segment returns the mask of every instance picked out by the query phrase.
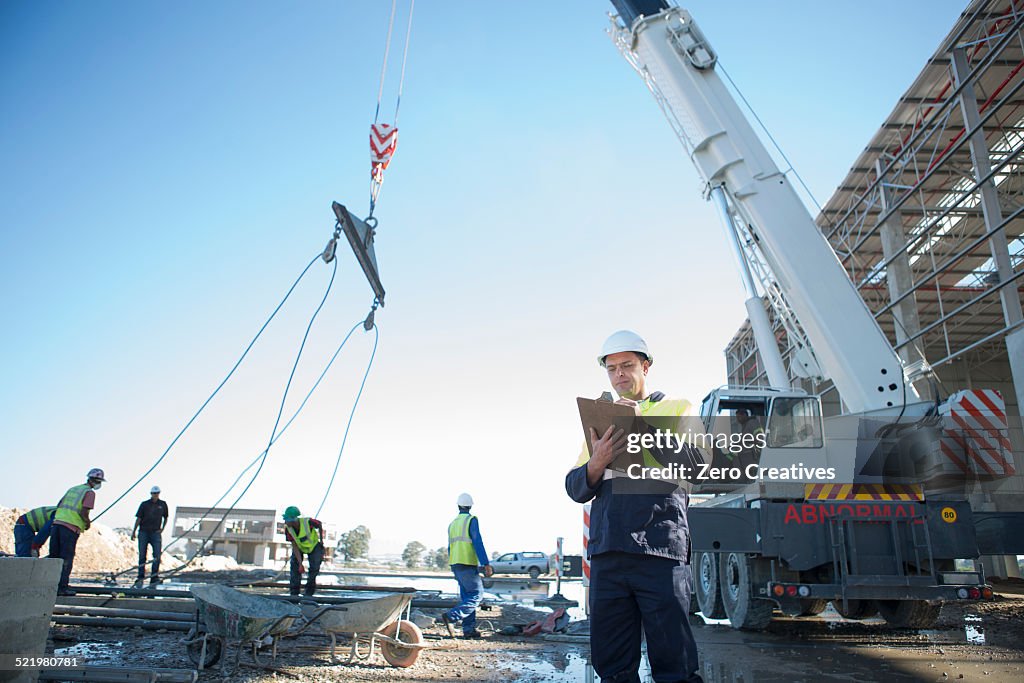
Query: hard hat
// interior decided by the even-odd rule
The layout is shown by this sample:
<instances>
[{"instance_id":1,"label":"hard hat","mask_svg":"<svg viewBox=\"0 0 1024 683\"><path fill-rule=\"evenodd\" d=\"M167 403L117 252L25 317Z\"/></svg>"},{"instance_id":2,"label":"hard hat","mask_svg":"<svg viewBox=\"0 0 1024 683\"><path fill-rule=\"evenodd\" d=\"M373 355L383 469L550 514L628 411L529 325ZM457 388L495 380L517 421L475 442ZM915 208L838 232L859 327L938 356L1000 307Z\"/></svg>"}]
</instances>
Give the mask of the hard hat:
<instances>
[{"instance_id":1,"label":"hard hat","mask_svg":"<svg viewBox=\"0 0 1024 683\"><path fill-rule=\"evenodd\" d=\"M472 497L467 493L463 493L458 496L457 502L458 507L472 507L474 503Z\"/></svg>"},{"instance_id":2,"label":"hard hat","mask_svg":"<svg viewBox=\"0 0 1024 683\"><path fill-rule=\"evenodd\" d=\"M652 365L653 363L653 358L644 339L634 332L630 330L620 330L609 336L602 346L598 361L601 366L605 366L605 358L609 355L624 352L634 352L643 354Z\"/></svg>"},{"instance_id":3,"label":"hard hat","mask_svg":"<svg viewBox=\"0 0 1024 683\"><path fill-rule=\"evenodd\" d=\"M97 479L101 481L106 481L103 470L99 468L94 468L88 471L87 478L90 479Z\"/></svg>"},{"instance_id":4,"label":"hard hat","mask_svg":"<svg viewBox=\"0 0 1024 683\"><path fill-rule=\"evenodd\" d=\"M300 511L295 505L287 507L282 516L285 522L292 521L296 519L300 516Z\"/></svg>"},{"instance_id":5,"label":"hard hat","mask_svg":"<svg viewBox=\"0 0 1024 683\"><path fill-rule=\"evenodd\" d=\"M150 491L151 494L158 494L162 491L161 490L159 486L153 486Z\"/></svg>"}]
</instances>

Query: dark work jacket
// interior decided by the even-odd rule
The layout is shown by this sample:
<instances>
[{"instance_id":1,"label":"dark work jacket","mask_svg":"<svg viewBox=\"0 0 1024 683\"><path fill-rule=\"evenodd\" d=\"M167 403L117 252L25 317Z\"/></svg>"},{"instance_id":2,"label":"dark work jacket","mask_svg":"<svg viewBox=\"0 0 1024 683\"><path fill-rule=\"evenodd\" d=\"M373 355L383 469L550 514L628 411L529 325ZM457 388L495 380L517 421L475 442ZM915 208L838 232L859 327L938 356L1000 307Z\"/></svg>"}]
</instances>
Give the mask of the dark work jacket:
<instances>
[{"instance_id":1,"label":"dark work jacket","mask_svg":"<svg viewBox=\"0 0 1024 683\"><path fill-rule=\"evenodd\" d=\"M687 518L689 495L685 488L663 481L639 481L621 478L600 480L595 488L589 488L586 478L587 467L585 463L570 470L565 479L565 488L570 498L579 503L592 502L590 514L590 538L587 550L588 557L610 552L622 552L662 557L689 562L690 537ZM693 466L705 461L706 457L696 448L686 448L679 455L656 452L651 453L664 465L684 463ZM656 401L663 396L657 393L650 397Z\"/></svg>"}]
</instances>

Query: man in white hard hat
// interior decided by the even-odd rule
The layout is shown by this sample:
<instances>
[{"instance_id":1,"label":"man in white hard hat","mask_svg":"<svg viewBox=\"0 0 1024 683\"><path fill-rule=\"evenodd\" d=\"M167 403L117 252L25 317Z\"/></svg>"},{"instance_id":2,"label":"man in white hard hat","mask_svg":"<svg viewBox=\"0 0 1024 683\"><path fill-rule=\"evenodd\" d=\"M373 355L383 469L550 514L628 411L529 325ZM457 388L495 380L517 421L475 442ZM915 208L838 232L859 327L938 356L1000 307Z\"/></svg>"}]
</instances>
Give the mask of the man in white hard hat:
<instances>
[{"instance_id":1,"label":"man in white hard hat","mask_svg":"<svg viewBox=\"0 0 1024 683\"><path fill-rule=\"evenodd\" d=\"M595 670L603 681L639 682L642 634L646 637L648 657L654 681L699 681L697 651L688 618L692 583L689 565L688 492L677 482L636 478L608 467L626 446L627 434L613 426L600 435L591 429L592 454L585 445L577 463L565 478L566 491L575 502L592 502L588 554L590 558L591 656ZM649 425L676 425L689 411L689 401L666 399L663 393L647 391L647 376L654 359L645 341L637 333L625 329L609 336L598 357L621 404L633 406ZM710 459L707 454L684 442L677 455L671 450L643 449L644 467L687 466L692 474L698 465Z\"/></svg>"},{"instance_id":2,"label":"man in white hard hat","mask_svg":"<svg viewBox=\"0 0 1024 683\"><path fill-rule=\"evenodd\" d=\"M450 635L454 636L452 624L462 621L463 637L469 639L481 638L481 634L476 628L476 610L482 599L483 587L478 568L482 567L487 578L493 575L493 570L483 543L477 518L469 512L473 504L473 498L467 493L462 493L457 500L459 514L450 524L448 530L448 541L449 563L460 589L460 604L442 614L440 621L445 625Z\"/></svg>"},{"instance_id":3,"label":"man in white hard hat","mask_svg":"<svg viewBox=\"0 0 1024 683\"><path fill-rule=\"evenodd\" d=\"M49 557L57 557L64 560L61 576L58 585L58 596L72 596L76 593L68 588L79 535L90 527L91 523L89 518L91 510L95 507L95 490L100 489L105 479L103 469L93 468L88 472L86 483L71 487L61 498L54 516L53 526L51 532Z\"/></svg>"},{"instance_id":4,"label":"man in white hard hat","mask_svg":"<svg viewBox=\"0 0 1024 683\"><path fill-rule=\"evenodd\" d=\"M162 534L169 516L169 511L166 502L160 499L160 486L152 486L150 493L150 499L142 502L137 510L135 522L131 536L134 541L138 533L138 542L139 558L137 579L135 583L136 588L143 587L148 550L152 548L153 556L150 579L150 585L156 585L160 583L159 574L160 558L162 551Z\"/></svg>"}]
</instances>

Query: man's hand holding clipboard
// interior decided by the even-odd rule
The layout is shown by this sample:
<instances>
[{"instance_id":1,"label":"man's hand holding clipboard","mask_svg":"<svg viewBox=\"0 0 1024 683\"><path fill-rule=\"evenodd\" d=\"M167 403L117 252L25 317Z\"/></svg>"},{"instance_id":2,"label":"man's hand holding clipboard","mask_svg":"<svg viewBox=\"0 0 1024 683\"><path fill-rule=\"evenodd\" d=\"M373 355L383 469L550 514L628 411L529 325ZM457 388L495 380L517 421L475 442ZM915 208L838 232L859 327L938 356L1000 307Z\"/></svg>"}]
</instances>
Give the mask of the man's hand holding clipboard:
<instances>
[{"instance_id":1,"label":"man's hand holding clipboard","mask_svg":"<svg viewBox=\"0 0 1024 683\"><path fill-rule=\"evenodd\" d=\"M605 470L609 468L625 472L635 457L642 465L642 456L630 456L626 450L628 434L641 429L641 421L636 403L625 399L615 402L603 398L597 400L582 398L576 398L591 459L587 462L587 482L592 489L602 480Z\"/></svg>"}]
</instances>

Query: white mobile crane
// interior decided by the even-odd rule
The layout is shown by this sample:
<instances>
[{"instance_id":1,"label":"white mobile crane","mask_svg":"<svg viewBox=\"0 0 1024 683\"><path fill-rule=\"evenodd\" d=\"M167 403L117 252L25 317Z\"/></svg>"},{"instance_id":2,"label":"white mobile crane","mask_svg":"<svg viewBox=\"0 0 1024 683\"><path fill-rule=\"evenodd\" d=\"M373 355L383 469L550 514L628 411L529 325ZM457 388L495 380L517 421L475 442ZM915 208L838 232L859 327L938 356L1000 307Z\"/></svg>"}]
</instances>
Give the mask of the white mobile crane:
<instances>
[{"instance_id":1,"label":"white mobile crane","mask_svg":"<svg viewBox=\"0 0 1024 683\"><path fill-rule=\"evenodd\" d=\"M710 392L700 409L706 432L721 432L715 420L745 414L765 420L766 445L754 455L756 478L704 486L719 495L690 509L697 603L707 618L727 617L737 629L766 627L776 607L789 614L816 614L831 601L846 618L864 618L879 612L894 626L925 627L936 620L942 601L984 599L992 595L980 566L958 572L955 560L1024 551L998 539L999 533L978 534L982 522L998 526L1011 520L1005 516L973 512L963 492L950 485L976 473L969 441L946 438L942 418L953 414L970 392L959 392L943 401L922 400L911 381L930 372L925 364L906 369L785 175L777 166L716 72L717 55L687 12L662 0L611 0L618 12L610 30L614 42L651 91L706 185L736 257L747 296L746 307L770 388L726 387ZM844 416L822 419L821 398L791 386L790 376L832 381L846 408ZM982 451L997 463L983 472L988 477L1013 473L1009 443L995 435L999 452ZM763 303L765 298L785 330L793 349L787 370ZM923 481L942 489L925 500ZM772 469L794 474L785 478L763 478ZM991 391L987 399L1002 401Z\"/></svg>"}]
</instances>

